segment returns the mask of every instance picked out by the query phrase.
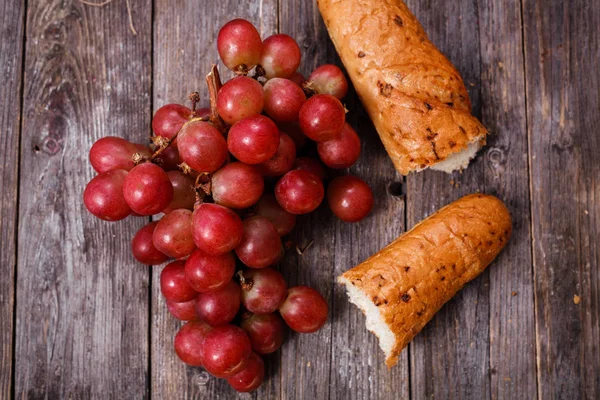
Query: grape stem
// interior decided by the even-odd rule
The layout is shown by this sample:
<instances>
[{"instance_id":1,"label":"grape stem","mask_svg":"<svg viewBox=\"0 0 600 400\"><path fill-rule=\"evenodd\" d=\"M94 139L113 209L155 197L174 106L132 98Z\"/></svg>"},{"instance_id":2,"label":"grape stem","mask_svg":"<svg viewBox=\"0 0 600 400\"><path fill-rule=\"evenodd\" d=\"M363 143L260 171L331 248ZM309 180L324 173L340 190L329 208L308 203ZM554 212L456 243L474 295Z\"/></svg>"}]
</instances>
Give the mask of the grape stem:
<instances>
[{"instance_id":1,"label":"grape stem","mask_svg":"<svg viewBox=\"0 0 600 400\"><path fill-rule=\"evenodd\" d=\"M306 97L309 98L314 95L318 93L314 87L313 86L313 82L311 81L307 81L302 84L302 88L305 93Z\"/></svg>"},{"instance_id":2,"label":"grape stem","mask_svg":"<svg viewBox=\"0 0 600 400\"><path fill-rule=\"evenodd\" d=\"M225 136L227 132L227 127L225 123L221 118L218 113L217 108L217 95L222 86L218 70L216 64L213 64L210 71L206 77L206 81L208 86L211 112L209 121Z\"/></svg>"},{"instance_id":3,"label":"grape stem","mask_svg":"<svg viewBox=\"0 0 600 400\"><path fill-rule=\"evenodd\" d=\"M254 72L252 76L253 79L258 80L259 77L262 77L266 75L266 72L263 67L260 64L255 66Z\"/></svg>"},{"instance_id":4,"label":"grape stem","mask_svg":"<svg viewBox=\"0 0 600 400\"><path fill-rule=\"evenodd\" d=\"M151 162L155 160L164 150L170 146L177 137L179 133L178 131L171 139L168 139L164 137L160 136L156 136L152 137L152 140L157 147L157 149L156 150L148 160L145 160Z\"/></svg>"},{"instance_id":5,"label":"grape stem","mask_svg":"<svg viewBox=\"0 0 600 400\"><path fill-rule=\"evenodd\" d=\"M209 196L212 192L211 187L211 176L208 172L204 172L199 174L196 178L194 188L196 195L196 202L201 202L205 196Z\"/></svg>"},{"instance_id":6,"label":"grape stem","mask_svg":"<svg viewBox=\"0 0 600 400\"><path fill-rule=\"evenodd\" d=\"M186 175L190 175L193 171L189 165L188 165L184 162L180 163L182 164L178 164L178 166L182 172Z\"/></svg>"},{"instance_id":7,"label":"grape stem","mask_svg":"<svg viewBox=\"0 0 600 400\"><path fill-rule=\"evenodd\" d=\"M188 97L192 104L192 115L195 116L196 116L196 109L197 105L200 100L200 96L198 92L192 92Z\"/></svg>"},{"instance_id":8,"label":"grape stem","mask_svg":"<svg viewBox=\"0 0 600 400\"><path fill-rule=\"evenodd\" d=\"M244 277L243 272L242 270L241 270L237 272L237 276L240 282L240 285L243 291L250 291L253 286L253 280L248 278L248 279Z\"/></svg>"},{"instance_id":9,"label":"grape stem","mask_svg":"<svg viewBox=\"0 0 600 400\"><path fill-rule=\"evenodd\" d=\"M234 72L237 76L241 76L240 75L244 76L248 75L248 68L246 64L241 64L236 67L235 66Z\"/></svg>"},{"instance_id":10,"label":"grape stem","mask_svg":"<svg viewBox=\"0 0 600 400\"><path fill-rule=\"evenodd\" d=\"M205 121L208 119L201 117L193 117L183 125L178 132L169 139L161 136L152 136L151 139L153 143L157 146L157 148L150 158L145 159L144 161L149 161L154 162L159 155L175 141L177 137L187 124L194 122L201 121ZM190 99L192 102L193 110L195 111L196 104L197 102L193 96L197 92L195 92L190 95ZM198 97L199 100L199 94Z\"/></svg>"},{"instance_id":11,"label":"grape stem","mask_svg":"<svg viewBox=\"0 0 600 400\"><path fill-rule=\"evenodd\" d=\"M145 162L151 162L160 163L159 159L157 158L174 140L177 136L178 133L173 136L172 140L161 136L152 136L151 140L157 147L154 153L149 157L145 157L138 153L134 153L132 156L132 160L136 166Z\"/></svg>"}]
</instances>

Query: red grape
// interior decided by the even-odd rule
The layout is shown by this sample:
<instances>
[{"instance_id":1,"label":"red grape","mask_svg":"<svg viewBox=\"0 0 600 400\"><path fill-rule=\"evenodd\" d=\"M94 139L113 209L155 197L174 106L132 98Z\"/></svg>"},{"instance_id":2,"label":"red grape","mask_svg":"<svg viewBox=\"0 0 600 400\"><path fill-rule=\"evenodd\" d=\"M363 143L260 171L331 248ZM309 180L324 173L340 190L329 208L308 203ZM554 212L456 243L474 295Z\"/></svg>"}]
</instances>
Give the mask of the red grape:
<instances>
[{"instance_id":1,"label":"red grape","mask_svg":"<svg viewBox=\"0 0 600 400\"><path fill-rule=\"evenodd\" d=\"M250 116L259 114L262 112L264 104L264 98L262 85L257 81L251 78L244 76L238 76L225 83L218 93L217 100L217 109L219 114L224 121L231 125L238 121Z\"/></svg>"},{"instance_id":2,"label":"red grape","mask_svg":"<svg viewBox=\"0 0 600 400\"><path fill-rule=\"evenodd\" d=\"M194 299L199 295L188 283L185 277L185 273L184 269L185 265L185 261L175 261L166 265L162 271L160 277L160 284L161 292L166 299L175 302L186 302Z\"/></svg>"},{"instance_id":3,"label":"red grape","mask_svg":"<svg viewBox=\"0 0 600 400\"><path fill-rule=\"evenodd\" d=\"M324 189L322 181L313 173L303 170L292 170L284 175L275 186L275 195L278 202L284 209L290 213L295 215L304 214L314 211L322 202L324 195Z\"/></svg>"},{"instance_id":4,"label":"red grape","mask_svg":"<svg viewBox=\"0 0 600 400\"><path fill-rule=\"evenodd\" d=\"M200 321L191 321L182 326L177 333L174 340L174 346L177 356L185 363L189 365L198 367L202 366L201 352L203 340L205 336L211 329L211 327Z\"/></svg>"},{"instance_id":5,"label":"red grape","mask_svg":"<svg viewBox=\"0 0 600 400\"><path fill-rule=\"evenodd\" d=\"M339 138L334 139L324 142L319 142L317 145L318 153L324 164L331 168L338 169L348 168L354 164L359 158L361 150L361 143L359 137L351 126L346 123Z\"/></svg>"},{"instance_id":6,"label":"red grape","mask_svg":"<svg viewBox=\"0 0 600 400\"><path fill-rule=\"evenodd\" d=\"M240 327L246 332L250 339L254 351L260 354L269 354L274 352L281 347L284 340L285 332L285 325L282 319L278 313L260 314L245 313L242 317Z\"/></svg>"},{"instance_id":7,"label":"red grape","mask_svg":"<svg viewBox=\"0 0 600 400\"><path fill-rule=\"evenodd\" d=\"M169 257L156 248L153 243L153 233L158 222L151 222L140 229L135 235L132 241L131 248L132 246L132 252L135 258L141 263L147 265L157 265L167 261Z\"/></svg>"},{"instance_id":8,"label":"red grape","mask_svg":"<svg viewBox=\"0 0 600 400\"><path fill-rule=\"evenodd\" d=\"M262 175L271 177L283 175L291 169L294 163L296 155L296 147L293 140L287 135L283 133L280 133L279 140L279 145L276 154L268 160L258 165L259 170Z\"/></svg>"},{"instance_id":9,"label":"red grape","mask_svg":"<svg viewBox=\"0 0 600 400\"><path fill-rule=\"evenodd\" d=\"M182 162L180 158L178 149L176 144L173 143L168 147L160 154L158 158L160 158L163 162L161 166L166 171L179 171L179 166Z\"/></svg>"},{"instance_id":10,"label":"red grape","mask_svg":"<svg viewBox=\"0 0 600 400\"><path fill-rule=\"evenodd\" d=\"M87 185L84 192L84 204L89 212L98 218L108 221L117 221L125 218L133 212L125 199L123 193L123 188L128 172L124 170L114 170L102 173L92 179Z\"/></svg>"},{"instance_id":11,"label":"red grape","mask_svg":"<svg viewBox=\"0 0 600 400\"><path fill-rule=\"evenodd\" d=\"M300 126L304 134L311 139L318 142L331 140L339 137L345 123L345 109L341 102L334 96L327 94L316 94L306 101L300 110L299 117Z\"/></svg>"},{"instance_id":12,"label":"red grape","mask_svg":"<svg viewBox=\"0 0 600 400\"><path fill-rule=\"evenodd\" d=\"M306 100L306 96L302 88L290 80L282 78L272 78L264 86L264 96L265 100L264 109L267 115L277 122L292 122L297 121L300 109Z\"/></svg>"},{"instance_id":13,"label":"red grape","mask_svg":"<svg viewBox=\"0 0 600 400\"><path fill-rule=\"evenodd\" d=\"M168 171L167 174L173 187L173 197L169 205L162 211L165 213L169 213L174 210L179 209L187 209L192 210L195 202L194 180L190 176L186 175L179 171Z\"/></svg>"},{"instance_id":14,"label":"red grape","mask_svg":"<svg viewBox=\"0 0 600 400\"><path fill-rule=\"evenodd\" d=\"M373 194L368 184L359 178L352 176L341 176L330 182L327 191L328 202L331 209L336 216L342 220L348 222L357 222L363 219L369 214L373 207L374 201Z\"/></svg>"},{"instance_id":15,"label":"red grape","mask_svg":"<svg viewBox=\"0 0 600 400\"><path fill-rule=\"evenodd\" d=\"M246 361L244 368L233 376L226 379L232 388L239 392L250 392L258 388L264 382L265 372L264 363L261 357L254 353L253 352Z\"/></svg>"},{"instance_id":16,"label":"red grape","mask_svg":"<svg viewBox=\"0 0 600 400\"><path fill-rule=\"evenodd\" d=\"M319 330L325 323L327 319L328 309L327 303L321 294L312 288L305 286L298 286L288 289L288 296L280 308L280 313L284 320L291 329L301 333L310 333Z\"/></svg>"},{"instance_id":17,"label":"red grape","mask_svg":"<svg viewBox=\"0 0 600 400\"><path fill-rule=\"evenodd\" d=\"M241 209L249 207L255 204L260 198L264 189L264 182L263 178L256 167L244 164L240 162L235 162L225 166L216 172L212 177L212 195L215 202L224 206L235 209Z\"/></svg>"},{"instance_id":18,"label":"red grape","mask_svg":"<svg viewBox=\"0 0 600 400\"><path fill-rule=\"evenodd\" d=\"M190 254L196 247L194 243L191 231L192 215L192 211L185 209L177 209L163 216L156 227L153 234L153 241L154 245L158 250L172 258L181 258Z\"/></svg>"},{"instance_id":19,"label":"red grape","mask_svg":"<svg viewBox=\"0 0 600 400\"><path fill-rule=\"evenodd\" d=\"M234 71L238 70L240 66L243 66L241 72L246 72L253 68L259 61L262 48L262 40L256 28L249 22L243 19L234 19L225 24L219 31L217 39L217 47L221 59L227 68Z\"/></svg>"},{"instance_id":20,"label":"red grape","mask_svg":"<svg viewBox=\"0 0 600 400\"><path fill-rule=\"evenodd\" d=\"M217 256L212 256L197 248L190 256L187 260L185 266L185 272L188 283L197 291L201 293L212 291L224 287L233 277L235 270L235 259L232 253L228 253Z\"/></svg>"},{"instance_id":21,"label":"red grape","mask_svg":"<svg viewBox=\"0 0 600 400\"><path fill-rule=\"evenodd\" d=\"M198 247L208 254L217 255L228 253L233 250L238 246L242 239L244 231L243 225L239 216L234 212L228 208L215 204L203 203L193 212L192 229L192 234L195 242Z\"/></svg>"},{"instance_id":22,"label":"red grape","mask_svg":"<svg viewBox=\"0 0 600 400\"><path fill-rule=\"evenodd\" d=\"M295 40L290 36L285 34L276 34L268 37L264 40L260 60L260 65L264 68L266 78L270 79L275 77L286 78L291 77L300 64L301 58L301 52L299 47Z\"/></svg>"},{"instance_id":23,"label":"red grape","mask_svg":"<svg viewBox=\"0 0 600 400\"><path fill-rule=\"evenodd\" d=\"M278 126L281 132L285 132L293 140L297 150L302 149L306 143L307 138L302 131L298 123L279 123Z\"/></svg>"},{"instance_id":24,"label":"red grape","mask_svg":"<svg viewBox=\"0 0 600 400\"><path fill-rule=\"evenodd\" d=\"M142 155L146 155L150 156L152 152L151 151L149 147L147 145L138 143L133 143L138 153L142 153Z\"/></svg>"},{"instance_id":25,"label":"red grape","mask_svg":"<svg viewBox=\"0 0 600 400\"><path fill-rule=\"evenodd\" d=\"M189 301L180 303L166 300L167 310L177 319L183 321L189 321L196 320L199 318L196 312L195 305L195 299Z\"/></svg>"},{"instance_id":26,"label":"red grape","mask_svg":"<svg viewBox=\"0 0 600 400\"><path fill-rule=\"evenodd\" d=\"M271 268L264 268L262 269L246 270L243 274L244 279L241 285L242 289L242 303L246 309L253 313L262 314L270 313L276 311L286 298L287 292L287 285L281 273Z\"/></svg>"},{"instance_id":27,"label":"red grape","mask_svg":"<svg viewBox=\"0 0 600 400\"><path fill-rule=\"evenodd\" d=\"M301 157L296 159L293 169L298 170L302 170L310 172L316 175L319 179L324 180L326 176L326 170L324 166L317 160L312 158L306 157Z\"/></svg>"},{"instance_id":28,"label":"red grape","mask_svg":"<svg viewBox=\"0 0 600 400\"><path fill-rule=\"evenodd\" d=\"M92 146L89 153L90 162L93 168L99 173L117 169L122 169L128 171L135 167L132 159L133 154L138 153L147 157L151 156L151 152L146 146L135 144L121 138L112 136L108 136L97 140Z\"/></svg>"},{"instance_id":29,"label":"red grape","mask_svg":"<svg viewBox=\"0 0 600 400\"><path fill-rule=\"evenodd\" d=\"M334 65L326 64L320 66L312 72L308 80L310 87L320 94L329 94L334 96L340 100L344 98L348 90L348 83L341 69Z\"/></svg>"},{"instance_id":30,"label":"red grape","mask_svg":"<svg viewBox=\"0 0 600 400\"><path fill-rule=\"evenodd\" d=\"M205 119L210 117L211 113L211 109L208 107L204 107L202 108L196 109L195 113L194 114L196 117L205 118Z\"/></svg>"},{"instance_id":31,"label":"red grape","mask_svg":"<svg viewBox=\"0 0 600 400\"><path fill-rule=\"evenodd\" d=\"M234 157L247 164L259 164L268 160L275 155L279 145L279 132L278 128L272 120L262 115L257 115L245 118L235 123L229 131L227 139L227 145L229 150Z\"/></svg>"},{"instance_id":32,"label":"red grape","mask_svg":"<svg viewBox=\"0 0 600 400\"><path fill-rule=\"evenodd\" d=\"M155 134L155 135L164 137L170 139L176 135L186 122L188 122L192 117L192 111L188 108L178 104L168 104L163 106L157 110L152 120L152 128Z\"/></svg>"},{"instance_id":33,"label":"red grape","mask_svg":"<svg viewBox=\"0 0 600 400\"><path fill-rule=\"evenodd\" d=\"M199 294L196 300L196 310L201 320L212 326L218 326L226 324L232 321L235 317L240 307L241 301L241 290L239 285L231 279L226 285L218 289L208 292Z\"/></svg>"},{"instance_id":34,"label":"red grape","mask_svg":"<svg viewBox=\"0 0 600 400\"><path fill-rule=\"evenodd\" d=\"M305 79L303 75L299 72L295 72L295 73L291 75L288 79L290 80L299 86L302 87L305 82Z\"/></svg>"},{"instance_id":35,"label":"red grape","mask_svg":"<svg viewBox=\"0 0 600 400\"><path fill-rule=\"evenodd\" d=\"M265 194L258 203L255 213L255 215L261 216L267 218L274 226L280 236L284 236L290 233L296 224L296 216L285 211L279 204L273 194Z\"/></svg>"},{"instance_id":36,"label":"red grape","mask_svg":"<svg viewBox=\"0 0 600 400\"><path fill-rule=\"evenodd\" d=\"M225 325L214 328L205 334L201 350L201 359L203 367L211 374L218 377L230 377L244 369L246 362L252 353L250 339L241 328L233 325Z\"/></svg>"},{"instance_id":37,"label":"red grape","mask_svg":"<svg viewBox=\"0 0 600 400\"><path fill-rule=\"evenodd\" d=\"M240 244L235 250L236 254L243 263L249 267L254 268L263 268L273 264L283 255L283 247L279 236L276 229L268 219L259 216L255 216L244 220L244 235Z\"/></svg>"},{"instance_id":38,"label":"red grape","mask_svg":"<svg viewBox=\"0 0 600 400\"><path fill-rule=\"evenodd\" d=\"M207 172L211 173L217 170L225 161L227 157L227 144L224 137L215 127L208 123L203 121L192 121L184 126L178 137L178 148L180 157L189 167L198 172Z\"/></svg>"},{"instance_id":39,"label":"red grape","mask_svg":"<svg viewBox=\"0 0 600 400\"><path fill-rule=\"evenodd\" d=\"M173 196L173 187L166 172L157 165L149 162L146 162L135 167L128 173L123 184L123 195L127 203L132 210L141 215L151 215L159 213L167 207L171 201Z\"/></svg>"}]
</instances>

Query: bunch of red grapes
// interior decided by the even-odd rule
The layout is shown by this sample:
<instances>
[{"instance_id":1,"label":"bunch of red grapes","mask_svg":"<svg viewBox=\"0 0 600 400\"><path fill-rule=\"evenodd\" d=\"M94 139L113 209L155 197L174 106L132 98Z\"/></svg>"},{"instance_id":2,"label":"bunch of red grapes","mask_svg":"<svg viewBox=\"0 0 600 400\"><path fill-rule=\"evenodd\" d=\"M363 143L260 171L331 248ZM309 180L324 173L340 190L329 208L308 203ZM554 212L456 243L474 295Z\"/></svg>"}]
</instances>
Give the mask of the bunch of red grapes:
<instances>
[{"instance_id":1,"label":"bunch of red grapes","mask_svg":"<svg viewBox=\"0 0 600 400\"><path fill-rule=\"evenodd\" d=\"M342 71L334 65L324 65L316 69L307 80L297 71L301 58L300 48L292 37L282 34L272 35L263 41L255 27L246 20L236 19L226 24L219 32L217 44L221 60L237 76L222 85L215 66L207 77L211 108L196 109L198 93L191 94L192 108L177 104L164 105L156 113L152 121L153 147L132 143L116 136L99 139L90 149L90 163L99 174L89 182L84 193L84 205L95 217L115 222L130 215L143 216L165 213L160 220L148 224L138 231L132 241L132 253L142 264L155 265L174 258L161 272L160 283L169 310L178 320L187 321L175 336L174 347L179 358L188 365L204 367L212 375L224 378L238 391L252 391L264 380L264 364L260 356L274 352L283 344L286 325L299 333L317 332L327 321L328 305L320 293L306 286L288 287L281 273L272 267L282 259L285 250L281 237L289 234L296 224L296 216L314 211L325 198L326 166L335 169L347 169L358 159L361 147L359 136L346 121L346 109L340 100L347 94L348 84ZM327 199L332 212L344 221L356 222L368 215L373 205L373 196L368 184L356 177L345 175L332 179L327 188Z\"/></svg>"}]
</instances>

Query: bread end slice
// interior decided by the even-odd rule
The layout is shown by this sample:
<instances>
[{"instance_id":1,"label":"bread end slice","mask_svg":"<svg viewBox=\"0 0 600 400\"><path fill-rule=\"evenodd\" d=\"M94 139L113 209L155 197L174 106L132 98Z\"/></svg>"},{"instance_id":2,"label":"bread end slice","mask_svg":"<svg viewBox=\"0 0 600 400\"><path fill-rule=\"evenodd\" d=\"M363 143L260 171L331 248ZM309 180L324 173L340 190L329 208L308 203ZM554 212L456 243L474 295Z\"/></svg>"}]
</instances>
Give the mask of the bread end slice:
<instances>
[{"instance_id":1,"label":"bread end slice","mask_svg":"<svg viewBox=\"0 0 600 400\"><path fill-rule=\"evenodd\" d=\"M378 308L366 293L354 285L346 278L342 275L337 278L338 283L345 285L349 301L360 309L366 315L366 328L378 337L379 341L379 345L386 357L386 364L389 366L395 364L397 357L392 354L396 343L396 338L389 326L385 321Z\"/></svg>"},{"instance_id":2,"label":"bread end slice","mask_svg":"<svg viewBox=\"0 0 600 400\"><path fill-rule=\"evenodd\" d=\"M449 155L446 159L431 166L431 169L444 172L449 174L456 170L462 170L467 168L472 159L474 159L483 144L485 138L479 138L481 139L469 143L467 148L457 153Z\"/></svg>"}]
</instances>

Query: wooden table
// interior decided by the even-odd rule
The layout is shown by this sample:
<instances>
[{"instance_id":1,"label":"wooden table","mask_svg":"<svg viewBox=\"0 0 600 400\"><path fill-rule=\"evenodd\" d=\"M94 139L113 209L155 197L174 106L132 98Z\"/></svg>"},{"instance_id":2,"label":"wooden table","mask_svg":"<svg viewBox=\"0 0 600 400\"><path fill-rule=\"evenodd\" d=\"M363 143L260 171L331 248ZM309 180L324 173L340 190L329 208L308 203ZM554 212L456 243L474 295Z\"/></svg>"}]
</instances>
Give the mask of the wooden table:
<instances>
[{"instance_id":1,"label":"wooden table","mask_svg":"<svg viewBox=\"0 0 600 400\"><path fill-rule=\"evenodd\" d=\"M377 204L372 216L358 224L340 223L325 208L302 219L290 241L301 246L314 239L315 243L302 257L290 250L282 267L290 283L316 286L329 300L332 319L320 332L309 335L291 335L281 351L268 358L268 380L257 393L244 398L311 399L444 399L600 399L600 98L600 0L408 0L430 37L462 72L477 114L493 134L488 144L467 171L450 175L429 171L402 178L395 171L354 92L348 98L349 118L363 139L363 156L350 172L366 178L376 192ZM0 202L0 322L0 398L184 398L223 399L235 396L225 383L179 362L171 347L179 323L168 314L157 285L161 267L150 268L136 264L129 252L130 237L147 221L141 218L106 224L86 213L81 192L94 174L86 156L93 141L113 134L140 142L147 140L153 110L168 102L183 102L190 91L199 90L206 99L204 76L217 57L215 37L220 26L233 17L244 17L258 25L264 37L279 31L295 36L304 52L301 71L306 74L321 63L339 63L313 0L261 0L251 1L115 0L99 8L74 0L1 1L0 86ZM346 301L342 288L334 284L334 277L362 260L444 204L476 190L494 194L505 200L514 218L514 234L510 244L493 265L447 305L401 355L399 366L387 371L374 337L363 328L364 316Z\"/></svg>"}]
</instances>

